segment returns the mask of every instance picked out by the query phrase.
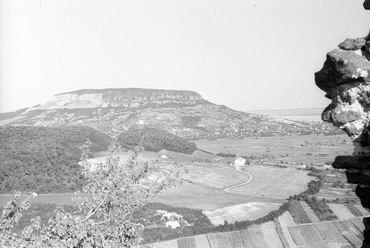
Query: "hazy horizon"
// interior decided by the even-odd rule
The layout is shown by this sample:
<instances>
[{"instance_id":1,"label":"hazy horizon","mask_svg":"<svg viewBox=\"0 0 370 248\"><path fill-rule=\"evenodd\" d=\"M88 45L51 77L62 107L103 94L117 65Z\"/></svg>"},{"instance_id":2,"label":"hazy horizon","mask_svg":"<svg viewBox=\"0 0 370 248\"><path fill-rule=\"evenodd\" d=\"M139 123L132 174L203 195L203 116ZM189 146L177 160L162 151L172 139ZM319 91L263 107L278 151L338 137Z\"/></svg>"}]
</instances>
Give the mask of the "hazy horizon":
<instances>
[{"instance_id":1,"label":"hazy horizon","mask_svg":"<svg viewBox=\"0 0 370 248\"><path fill-rule=\"evenodd\" d=\"M224 105L237 110L304 108L325 108L330 102L314 84L314 73L322 68L327 53L348 37L352 38L363 37L368 33L369 19L362 5L363 0L324 1L282 0L215 1L205 0L163 0L159 1L119 0L2 0L0 4L1 61L0 66L0 112L9 112L47 102L55 94L83 89L122 88L129 87L195 91L211 102Z\"/></svg>"}]
</instances>

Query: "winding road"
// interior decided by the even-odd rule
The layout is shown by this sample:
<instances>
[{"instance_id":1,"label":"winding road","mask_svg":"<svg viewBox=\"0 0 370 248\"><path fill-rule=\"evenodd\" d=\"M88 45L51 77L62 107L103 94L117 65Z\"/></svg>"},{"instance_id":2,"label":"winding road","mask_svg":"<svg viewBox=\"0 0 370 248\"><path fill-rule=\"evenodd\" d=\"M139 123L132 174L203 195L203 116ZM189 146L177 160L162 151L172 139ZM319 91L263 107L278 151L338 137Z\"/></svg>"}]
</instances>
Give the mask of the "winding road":
<instances>
[{"instance_id":1,"label":"winding road","mask_svg":"<svg viewBox=\"0 0 370 248\"><path fill-rule=\"evenodd\" d=\"M248 175L248 177L249 177L247 181L231 186L224 189L226 192L234 194L238 194L245 195L245 194L238 192L231 192L229 191L235 188L243 186L251 182L253 177L252 175L246 172L242 171L241 171L239 166L236 166L236 170L237 170L242 173Z\"/></svg>"}]
</instances>

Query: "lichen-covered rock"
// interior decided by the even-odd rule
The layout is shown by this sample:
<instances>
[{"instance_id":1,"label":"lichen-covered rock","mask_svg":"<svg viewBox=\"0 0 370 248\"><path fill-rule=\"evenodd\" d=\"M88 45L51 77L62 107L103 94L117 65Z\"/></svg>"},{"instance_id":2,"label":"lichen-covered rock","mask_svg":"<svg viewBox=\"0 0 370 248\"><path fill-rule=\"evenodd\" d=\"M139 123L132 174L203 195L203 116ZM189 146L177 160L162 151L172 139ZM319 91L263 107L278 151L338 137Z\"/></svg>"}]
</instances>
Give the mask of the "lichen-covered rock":
<instances>
[{"instance_id":1,"label":"lichen-covered rock","mask_svg":"<svg viewBox=\"0 0 370 248\"><path fill-rule=\"evenodd\" d=\"M315 74L316 85L321 89L326 92L326 97L332 100L331 104L325 109L322 115L323 120L332 123L346 132L352 139L354 146L354 151L353 156L337 156L332 167L346 170L347 181L358 185L356 189L356 193L364 207L370 209L370 32L365 38L351 39L347 39L343 42L339 44L339 48L332 51L327 54L327 58L322 69ZM370 218L364 218L364 222L365 228L362 248L370 247ZM365 9L370 10L370 0L366 0L363 5Z\"/></svg>"},{"instance_id":2,"label":"lichen-covered rock","mask_svg":"<svg viewBox=\"0 0 370 248\"><path fill-rule=\"evenodd\" d=\"M363 39L347 39L339 45L340 48L332 51L327 54L327 58L322 69L315 74L315 80L318 87L327 93L325 95L333 101L324 111L322 115L323 120L332 123L346 132L352 139L355 147L354 154L361 155L370 155L370 147L363 145L364 135L368 135L368 131L370 128L370 62L364 54L364 52L367 48L367 42ZM346 48L346 50L341 49Z\"/></svg>"},{"instance_id":3,"label":"lichen-covered rock","mask_svg":"<svg viewBox=\"0 0 370 248\"><path fill-rule=\"evenodd\" d=\"M332 91L338 87L342 85L370 81L370 64L368 60L362 54L360 50L353 51L349 51L340 49L335 49L327 54L327 58L322 69L319 72L315 73L315 78L316 84L319 88L328 93L328 96L332 98L333 96Z\"/></svg>"},{"instance_id":4,"label":"lichen-covered rock","mask_svg":"<svg viewBox=\"0 0 370 248\"><path fill-rule=\"evenodd\" d=\"M344 50L358 50L362 48L366 43L366 42L365 38L349 39L348 37L346 40L339 44L339 48L343 49Z\"/></svg>"},{"instance_id":5,"label":"lichen-covered rock","mask_svg":"<svg viewBox=\"0 0 370 248\"><path fill-rule=\"evenodd\" d=\"M370 0L365 0L365 3L364 1L363 5L366 10L370 10Z\"/></svg>"}]
</instances>

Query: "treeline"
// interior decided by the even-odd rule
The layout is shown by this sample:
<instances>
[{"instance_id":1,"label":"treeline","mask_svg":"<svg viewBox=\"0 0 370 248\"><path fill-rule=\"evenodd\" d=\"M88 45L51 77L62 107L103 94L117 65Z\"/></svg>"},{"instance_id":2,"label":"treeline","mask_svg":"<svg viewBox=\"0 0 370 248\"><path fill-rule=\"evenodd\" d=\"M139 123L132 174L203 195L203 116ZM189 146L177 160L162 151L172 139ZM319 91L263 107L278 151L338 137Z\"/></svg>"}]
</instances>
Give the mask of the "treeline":
<instances>
[{"instance_id":1,"label":"treeline","mask_svg":"<svg viewBox=\"0 0 370 248\"><path fill-rule=\"evenodd\" d=\"M90 148L91 153L107 150L111 141L110 137L92 128L86 127L13 127L0 127L0 193L11 193L16 190L19 191L33 191L38 193L65 192L72 192L81 188L83 184L83 180L81 174L81 169L78 165L81 154L79 147L88 139L92 142Z\"/></svg>"},{"instance_id":2,"label":"treeline","mask_svg":"<svg viewBox=\"0 0 370 248\"><path fill-rule=\"evenodd\" d=\"M286 211L288 211L290 206L290 202L286 202L279 207L279 209L272 211L266 215L262 217L255 220L239 221L233 223L229 223L226 221L221 225L216 226L206 223L202 225L196 224L179 228L174 229L163 227L149 228L145 228L143 237L144 239L144 243L152 243L161 241L174 239L182 237L192 236L202 234L220 232L226 232L230 231L243 230L253 225L256 225L272 221L276 218L281 215Z\"/></svg>"},{"instance_id":3,"label":"treeline","mask_svg":"<svg viewBox=\"0 0 370 248\"><path fill-rule=\"evenodd\" d=\"M314 194L318 193L322 185L323 176L316 175L320 178L317 180L313 180L308 183L308 189L300 194L289 197L289 201L283 204L276 210L270 212L266 215L262 217L255 220L237 221L234 223L229 223L225 220L224 224L218 226L204 225L197 225L187 226L180 229L173 229L162 227L153 228L149 228L145 230L144 235L145 243L152 243L165 240L169 240L177 238L209 233L243 230L253 225L257 225L271 221L273 221L285 212L290 210L293 204L294 204L299 200L311 199L306 201L313 207L317 206L321 206L325 203L316 201L312 198ZM331 214L326 211L319 217L332 219L334 218Z\"/></svg>"},{"instance_id":4,"label":"treeline","mask_svg":"<svg viewBox=\"0 0 370 248\"><path fill-rule=\"evenodd\" d=\"M216 154L217 156L224 157L236 157L236 154L228 153L220 152Z\"/></svg>"},{"instance_id":5,"label":"treeline","mask_svg":"<svg viewBox=\"0 0 370 248\"><path fill-rule=\"evenodd\" d=\"M158 152L164 149L166 150L188 154L191 154L197 150L195 143L187 141L187 140L179 137L164 130L158 128L150 127L145 127L141 129L132 128L124 132L119 135L118 140L120 144L123 148L130 149L134 148L135 146L139 145L140 141L142 142L141 144L144 148L144 150Z\"/></svg>"},{"instance_id":6,"label":"treeline","mask_svg":"<svg viewBox=\"0 0 370 248\"><path fill-rule=\"evenodd\" d=\"M13 231L19 234L23 231L25 227L29 226L31 224L31 220L38 216L40 217L42 222L46 225L48 220L55 216L55 210L58 206L56 204L46 203L32 203L29 209L28 209L22 213L22 216L19 221L16 225L14 225ZM79 211L77 207L76 206L68 205L62 205L58 207L62 207L66 212L74 213ZM2 208L4 207L0 208L0 212L4 209Z\"/></svg>"}]
</instances>

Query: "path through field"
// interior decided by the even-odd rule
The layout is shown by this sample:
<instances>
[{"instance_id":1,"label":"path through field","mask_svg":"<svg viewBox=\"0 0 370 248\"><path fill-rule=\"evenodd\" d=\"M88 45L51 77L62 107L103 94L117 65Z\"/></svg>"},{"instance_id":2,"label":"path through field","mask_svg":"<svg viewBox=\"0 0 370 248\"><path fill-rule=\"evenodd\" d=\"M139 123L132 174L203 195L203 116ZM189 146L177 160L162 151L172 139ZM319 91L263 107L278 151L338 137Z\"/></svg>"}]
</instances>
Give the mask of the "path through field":
<instances>
[{"instance_id":1,"label":"path through field","mask_svg":"<svg viewBox=\"0 0 370 248\"><path fill-rule=\"evenodd\" d=\"M237 188L245 185L251 182L253 178L254 177L250 174L241 170L239 166L236 166L236 170L237 170L242 173L248 175L249 179L244 182L240 183L236 185L231 186L226 188L225 191L229 193L236 194L240 194L244 195L243 193L239 192L230 192L231 189Z\"/></svg>"}]
</instances>

